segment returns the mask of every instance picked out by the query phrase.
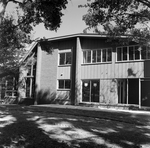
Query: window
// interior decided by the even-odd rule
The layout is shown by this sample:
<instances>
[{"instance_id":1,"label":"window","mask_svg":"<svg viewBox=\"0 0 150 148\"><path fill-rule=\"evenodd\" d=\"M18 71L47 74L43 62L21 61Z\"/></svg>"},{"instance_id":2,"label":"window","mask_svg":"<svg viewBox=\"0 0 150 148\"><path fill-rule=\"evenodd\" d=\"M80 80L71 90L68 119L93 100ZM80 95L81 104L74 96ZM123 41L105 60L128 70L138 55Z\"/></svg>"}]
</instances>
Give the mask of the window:
<instances>
[{"instance_id":1,"label":"window","mask_svg":"<svg viewBox=\"0 0 150 148\"><path fill-rule=\"evenodd\" d=\"M71 87L71 80L58 80L58 89L70 89Z\"/></svg>"},{"instance_id":2,"label":"window","mask_svg":"<svg viewBox=\"0 0 150 148\"><path fill-rule=\"evenodd\" d=\"M91 50L83 51L83 63L96 63L107 62L111 62L112 60L112 49L99 49L97 50Z\"/></svg>"},{"instance_id":3,"label":"window","mask_svg":"<svg viewBox=\"0 0 150 148\"><path fill-rule=\"evenodd\" d=\"M71 64L71 52L67 52L65 53L60 53L59 56L60 54L59 65L66 65Z\"/></svg>"},{"instance_id":4,"label":"window","mask_svg":"<svg viewBox=\"0 0 150 148\"><path fill-rule=\"evenodd\" d=\"M125 61L129 60L127 61L134 60L149 59L150 59L150 49L149 51L147 47L131 46L127 46L125 47L118 47L116 51L117 51L117 61Z\"/></svg>"}]
</instances>

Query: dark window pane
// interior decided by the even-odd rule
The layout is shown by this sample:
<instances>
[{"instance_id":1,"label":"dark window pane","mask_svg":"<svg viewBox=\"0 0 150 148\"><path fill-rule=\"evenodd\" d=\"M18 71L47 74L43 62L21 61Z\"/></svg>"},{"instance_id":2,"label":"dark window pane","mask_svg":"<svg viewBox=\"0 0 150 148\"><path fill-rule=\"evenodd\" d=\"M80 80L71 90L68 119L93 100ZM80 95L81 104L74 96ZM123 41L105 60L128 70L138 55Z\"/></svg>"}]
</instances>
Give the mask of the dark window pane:
<instances>
[{"instance_id":1,"label":"dark window pane","mask_svg":"<svg viewBox=\"0 0 150 148\"><path fill-rule=\"evenodd\" d=\"M69 80L65 80L65 89L70 89L71 87L71 81Z\"/></svg>"},{"instance_id":2,"label":"dark window pane","mask_svg":"<svg viewBox=\"0 0 150 148\"><path fill-rule=\"evenodd\" d=\"M82 88L83 90L82 93L83 91L82 96L82 101L89 102L90 100L90 81L83 81L83 85Z\"/></svg>"},{"instance_id":3,"label":"dark window pane","mask_svg":"<svg viewBox=\"0 0 150 148\"><path fill-rule=\"evenodd\" d=\"M134 60L134 47L129 47L129 60Z\"/></svg>"},{"instance_id":4,"label":"dark window pane","mask_svg":"<svg viewBox=\"0 0 150 148\"><path fill-rule=\"evenodd\" d=\"M27 78L26 81L26 97L30 97L30 78Z\"/></svg>"},{"instance_id":5,"label":"dark window pane","mask_svg":"<svg viewBox=\"0 0 150 148\"><path fill-rule=\"evenodd\" d=\"M107 61L112 61L112 51L113 50L109 49L107 51Z\"/></svg>"},{"instance_id":6,"label":"dark window pane","mask_svg":"<svg viewBox=\"0 0 150 148\"><path fill-rule=\"evenodd\" d=\"M102 62L106 62L106 49L103 49L102 52Z\"/></svg>"},{"instance_id":7,"label":"dark window pane","mask_svg":"<svg viewBox=\"0 0 150 148\"><path fill-rule=\"evenodd\" d=\"M27 68L28 72L27 71L27 76L30 76L31 74L31 66L30 64Z\"/></svg>"},{"instance_id":8,"label":"dark window pane","mask_svg":"<svg viewBox=\"0 0 150 148\"><path fill-rule=\"evenodd\" d=\"M123 47L123 60L127 60L127 47Z\"/></svg>"},{"instance_id":9,"label":"dark window pane","mask_svg":"<svg viewBox=\"0 0 150 148\"><path fill-rule=\"evenodd\" d=\"M117 48L117 61L121 61L122 60L121 55L121 48Z\"/></svg>"},{"instance_id":10,"label":"dark window pane","mask_svg":"<svg viewBox=\"0 0 150 148\"><path fill-rule=\"evenodd\" d=\"M146 58L147 54L146 47L142 47L141 52L141 59L147 59L147 56Z\"/></svg>"},{"instance_id":11,"label":"dark window pane","mask_svg":"<svg viewBox=\"0 0 150 148\"><path fill-rule=\"evenodd\" d=\"M7 91L6 94L6 96L12 96L12 92L11 91Z\"/></svg>"},{"instance_id":12,"label":"dark window pane","mask_svg":"<svg viewBox=\"0 0 150 148\"><path fill-rule=\"evenodd\" d=\"M96 61L96 50L93 50L92 61L94 64Z\"/></svg>"},{"instance_id":13,"label":"dark window pane","mask_svg":"<svg viewBox=\"0 0 150 148\"><path fill-rule=\"evenodd\" d=\"M60 53L60 63L58 64L63 65L65 64L65 53Z\"/></svg>"},{"instance_id":14,"label":"dark window pane","mask_svg":"<svg viewBox=\"0 0 150 148\"><path fill-rule=\"evenodd\" d=\"M71 52L67 52L69 53L66 53L66 63L64 64L71 64Z\"/></svg>"},{"instance_id":15,"label":"dark window pane","mask_svg":"<svg viewBox=\"0 0 150 148\"><path fill-rule=\"evenodd\" d=\"M91 51L87 51L87 63L91 63Z\"/></svg>"},{"instance_id":16,"label":"dark window pane","mask_svg":"<svg viewBox=\"0 0 150 148\"><path fill-rule=\"evenodd\" d=\"M83 51L83 63L86 63L86 51Z\"/></svg>"},{"instance_id":17,"label":"dark window pane","mask_svg":"<svg viewBox=\"0 0 150 148\"><path fill-rule=\"evenodd\" d=\"M101 50L97 50L97 62L101 62Z\"/></svg>"},{"instance_id":18,"label":"dark window pane","mask_svg":"<svg viewBox=\"0 0 150 148\"><path fill-rule=\"evenodd\" d=\"M64 80L59 80L59 89L64 89Z\"/></svg>"},{"instance_id":19,"label":"dark window pane","mask_svg":"<svg viewBox=\"0 0 150 148\"><path fill-rule=\"evenodd\" d=\"M150 47L148 47L146 48L147 52L147 59L150 59Z\"/></svg>"},{"instance_id":20,"label":"dark window pane","mask_svg":"<svg viewBox=\"0 0 150 148\"><path fill-rule=\"evenodd\" d=\"M140 54L139 47L137 46L135 46L135 60L141 59L140 58Z\"/></svg>"},{"instance_id":21,"label":"dark window pane","mask_svg":"<svg viewBox=\"0 0 150 148\"><path fill-rule=\"evenodd\" d=\"M92 80L91 83L91 102L99 102L99 80Z\"/></svg>"}]
</instances>

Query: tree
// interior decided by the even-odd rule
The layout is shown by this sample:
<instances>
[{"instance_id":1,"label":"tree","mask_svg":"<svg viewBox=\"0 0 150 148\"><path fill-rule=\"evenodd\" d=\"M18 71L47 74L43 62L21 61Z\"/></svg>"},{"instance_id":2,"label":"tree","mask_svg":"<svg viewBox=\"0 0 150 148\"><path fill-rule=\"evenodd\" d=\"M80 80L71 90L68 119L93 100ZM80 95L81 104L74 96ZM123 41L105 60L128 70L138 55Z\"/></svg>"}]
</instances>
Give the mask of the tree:
<instances>
[{"instance_id":1,"label":"tree","mask_svg":"<svg viewBox=\"0 0 150 148\"><path fill-rule=\"evenodd\" d=\"M150 26L149 28L148 23L150 20L150 1L148 0L95 0L92 2L87 4L86 7L88 7L88 13L83 16L83 19L85 22L89 27L90 28L94 28L96 32L102 33L106 33L110 35L115 36L128 35L133 38L137 41L142 44L147 44L149 39L150 39ZM101 32L98 28L99 25L103 26L104 32Z\"/></svg>"},{"instance_id":2,"label":"tree","mask_svg":"<svg viewBox=\"0 0 150 148\"><path fill-rule=\"evenodd\" d=\"M41 23L44 23L45 28L49 30L53 30L57 31L57 30L60 26L61 22L61 18L63 15L62 10L66 8L67 0L0 0L0 5L2 9L0 13L0 71L6 72L8 73L13 71L18 67L20 59L24 53L24 49L25 45L31 42L31 32L33 29L33 27ZM7 13L7 7L10 5L14 5L15 9L13 15Z\"/></svg>"}]
</instances>

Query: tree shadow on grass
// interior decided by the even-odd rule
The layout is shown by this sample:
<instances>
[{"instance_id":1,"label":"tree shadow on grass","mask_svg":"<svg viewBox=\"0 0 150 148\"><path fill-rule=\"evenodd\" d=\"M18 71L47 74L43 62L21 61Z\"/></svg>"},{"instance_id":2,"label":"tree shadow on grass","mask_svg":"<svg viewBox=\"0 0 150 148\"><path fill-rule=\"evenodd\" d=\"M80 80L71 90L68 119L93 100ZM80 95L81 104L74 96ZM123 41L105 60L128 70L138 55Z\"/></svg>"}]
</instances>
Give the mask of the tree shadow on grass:
<instances>
[{"instance_id":1,"label":"tree shadow on grass","mask_svg":"<svg viewBox=\"0 0 150 148\"><path fill-rule=\"evenodd\" d=\"M58 140L62 140L67 142L71 145L78 145L81 147L85 147L85 145L90 147L121 148L140 148L142 144L144 146L150 145L150 129L149 129L145 126L119 122L108 120L97 119L84 117L80 117L74 116L76 117L61 115L52 114L54 115L49 118L47 117L43 118L39 118L37 124L39 124L39 127L44 130L47 134L53 138Z\"/></svg>"},{"instance_id":2,"label":"tree shadow on grass","mask_svg":"<svg viewBox=\"0 0 150 148\"><path fill-rule=\"evenodd\" d=\"M33 121L28 121L27 119L27 115L23 113L26 112L22 109L24 108L19 107L13 109L9 109L6 107L2 109L0 116L1 116L0 125L0 148L42 148L49 148L53 147L64 148L68 148L70 147L66 144L62 142L59 142L50 138L49 137L42 129L38 128L37 124Z\"/></svg>"},{"instance_id":3,"label":"tree shadow on grass","mask_svg":"<svg viewBox=\"0 0 150 148\"><path fill-rule=\"evenodd\" d=\"M9 146L7 147L16 148L24 147L31 148L35 147L38 148L42 148L46 147L51 148L64 148L62 147L69 148L107 148L140 148L141 145L146 146L150 144L150 129L147 123L143 124L139 124L119 122L114 120L110 120L105 118L99 118L69 115L56 113L48 112L41 110L33 110L22 107L11 108L9 107L4 107L1 112L1 116L3 119L7 119L8 124L3 127L0 127L0 147Z\"/></svg>"}]
</instances>

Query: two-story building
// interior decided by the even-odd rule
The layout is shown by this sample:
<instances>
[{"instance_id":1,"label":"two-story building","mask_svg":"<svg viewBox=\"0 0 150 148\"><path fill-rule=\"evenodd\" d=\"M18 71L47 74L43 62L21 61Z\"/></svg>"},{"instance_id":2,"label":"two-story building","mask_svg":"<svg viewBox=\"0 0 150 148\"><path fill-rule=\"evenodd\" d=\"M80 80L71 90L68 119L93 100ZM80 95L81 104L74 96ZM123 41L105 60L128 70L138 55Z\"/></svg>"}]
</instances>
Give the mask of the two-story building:
<instances>
[{"instance_id":1,"label":"two-story building","mask_svg":"<svg viewBox=\"0 0 150 148\"><path fill-rule=\"evenodd\" d=\"M69 103L74 104L88 104L122 106L128 106L133 105L141 107L142 106L150 106L150 51L148 47L141 46L137 43L132 41L128 42L126 37L117 38L113 39L105 35L91 34L75 34L71 35L52 38L38 42L34 44L24 60L26 68L21 67L20 82L24 82L19 89L20 95L19 99L26 98L34 98L36 103L40 104L43 103L58 103L65 104Z\"/></svg>"}]
</instances>

